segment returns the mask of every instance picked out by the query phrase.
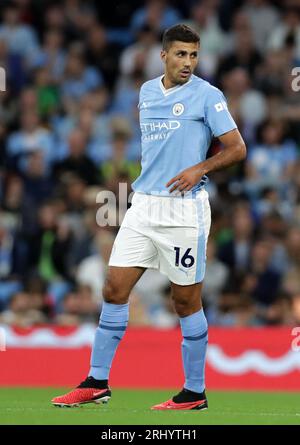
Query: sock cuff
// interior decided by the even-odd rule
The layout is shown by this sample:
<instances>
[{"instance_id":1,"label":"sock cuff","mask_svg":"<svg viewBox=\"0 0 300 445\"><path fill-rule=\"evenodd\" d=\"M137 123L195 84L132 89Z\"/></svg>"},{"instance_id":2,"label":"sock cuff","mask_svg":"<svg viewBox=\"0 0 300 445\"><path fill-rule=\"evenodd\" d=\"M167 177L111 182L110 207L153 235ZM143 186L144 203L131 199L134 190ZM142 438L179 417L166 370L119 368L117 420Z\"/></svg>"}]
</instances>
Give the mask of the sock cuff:
<instances>
[{"instance_id":1,"label":"sock cuff","mask_svg":"<svg viewBox=\"0 0 300 445\"><path fill-rule=\"evenodd\" d=\"M185 337L199 335L201 335L207 332L208 325L207 322L203 309L202 308L197 312L192 314L186 317L181 317L179 318L181 327L182 335Z\"/></svg>"},{"instance_id":2,"label":"sock cuff","mask_svg":"<svg viewBox=\"0 0 300 445\"><path fill-rule=\"evenodd\" d=\"M100 321L117 321L128 322L129 316L129 303L117 305L118 304L113 304L103 301L101 314L100 319Z\"/></svg>"}]
</instances>

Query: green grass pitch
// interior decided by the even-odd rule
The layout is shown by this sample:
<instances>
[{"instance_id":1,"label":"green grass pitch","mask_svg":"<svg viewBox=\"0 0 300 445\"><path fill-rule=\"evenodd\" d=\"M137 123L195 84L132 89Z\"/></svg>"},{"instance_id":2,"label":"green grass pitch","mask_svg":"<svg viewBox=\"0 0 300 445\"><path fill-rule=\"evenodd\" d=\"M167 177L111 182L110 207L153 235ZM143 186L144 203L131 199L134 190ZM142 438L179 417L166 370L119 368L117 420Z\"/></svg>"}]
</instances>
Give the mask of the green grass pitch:
<instances>
[{"instance_id":1,"label":"green grass pitch","mask_svg":"<svg viewBox=\"0 0 300 445\"><path fill-rule=\"evenodd\" d=\"M152 390L133 390L117 389L113 390L113 396L107 405L86 404L78 408L55 408L50 403L51 398L66 392L67 388L0 388L0 425L117 425L159 425L163 424L168 425L252 425L277 425L300 424L300 393L236 392L207 391L209 405L209 409L204 411L179 411L157 412L149 410L152 405L168 399L178 391Z\"/></svg>"}]
</instances>

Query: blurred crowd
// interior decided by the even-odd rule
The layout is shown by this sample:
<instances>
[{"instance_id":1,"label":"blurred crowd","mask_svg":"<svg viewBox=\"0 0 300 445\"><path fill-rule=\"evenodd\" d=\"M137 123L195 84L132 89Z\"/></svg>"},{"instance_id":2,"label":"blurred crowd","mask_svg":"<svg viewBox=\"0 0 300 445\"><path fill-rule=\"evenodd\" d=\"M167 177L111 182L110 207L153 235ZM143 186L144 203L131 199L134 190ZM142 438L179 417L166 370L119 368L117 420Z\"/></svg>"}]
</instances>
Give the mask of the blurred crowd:
<instances>
[{"instance_id":1,"label":"blurred crowd","mask_svg":"<svg viewBox=\"0 0 300 445\"><path fill-rule=\"evenodd\" d=\"M291 70L300 65L300 0L185 0L112 1L110 7L103 2L72 0L51 1L35 0L1 1L0 46L0 66L6 70L6 91L0 91L0 323L29 326L47 323L70 325L97 321L102 299L101 291L110 252L118 227L99 227L96 221L97 195L100 190L111 190L119 197L119 183L130 185L140 172L140 134L137 105L140 86L147 80L162 74L163 66L160 57L162 30L177 23L187 23L201 34L201 52L196 74L216 85L224 92L230 109L247 144L248 156L243 163L210 175L208 188L212 210L212 228L207 250L207 268L203 291L204 308L210 325L229 326L300 325L300 106L300 83ZM131 294L130 324L170 327L178 323L172 307L168 279L155 271L147 270ZM214 140L208 155L213 155L223 148Z\"/></svg>"}]
</instances>

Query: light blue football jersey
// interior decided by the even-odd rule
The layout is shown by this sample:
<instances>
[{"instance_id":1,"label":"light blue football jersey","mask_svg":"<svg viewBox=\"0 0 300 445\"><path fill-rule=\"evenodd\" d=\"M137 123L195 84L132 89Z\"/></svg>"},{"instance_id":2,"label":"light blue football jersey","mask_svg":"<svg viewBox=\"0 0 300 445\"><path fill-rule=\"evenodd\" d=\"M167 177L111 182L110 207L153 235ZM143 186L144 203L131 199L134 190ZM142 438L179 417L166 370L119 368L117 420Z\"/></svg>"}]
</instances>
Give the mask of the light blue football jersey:
<instances>
[{"instance_id":1,"label":"light blue football jersey","mask_svg":"<svg viewBox=\"0 0 300 445\"><path fill-rule=\"evenodd\" d=\"M219 136L237 127L228 110L226 100L221 91L206 81L193 74L187 83L169 89L165 89L162 82L162 76L146 82L141 86L139 101L142 155L141 163L142 167L141 174L132 185L133 190L137 192L162 196L166 195L170 196L166 183L183 170L205 160L207 152L213 136ZM206 185L208 178L204 175L201 180L191 191L195 192ZM194 192L189 194L194 197Z\"/></svg>"}]
</instances>

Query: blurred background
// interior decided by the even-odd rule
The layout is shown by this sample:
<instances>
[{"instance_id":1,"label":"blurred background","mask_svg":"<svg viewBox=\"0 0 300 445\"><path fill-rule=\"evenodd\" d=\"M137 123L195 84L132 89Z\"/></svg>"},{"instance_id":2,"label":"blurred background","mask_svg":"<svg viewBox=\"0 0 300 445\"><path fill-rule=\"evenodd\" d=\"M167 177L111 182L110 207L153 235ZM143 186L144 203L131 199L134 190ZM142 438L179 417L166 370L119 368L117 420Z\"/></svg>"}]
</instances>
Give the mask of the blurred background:
<instances>
[{"instance_id":1,"label":"blurred background","mask_svg":"<svg viewBox=\"0 0 300 445\"><path fill-rule=\"evenodd\" d=\"M130 184L140 173L140 133L137 108L139 89L144 81L163 74L163 66L160 59L161 35L167 27L183 22L193 27L201 35L201 51L197 74L221 89L248 147L247 159L238 165L210 175L209 190L213 222L207 252L207 266L203 295L206 314L210 326L231 327L300 325L300 92L292 90L292 68L300 65L300 0L239 0L185 0L111 1L109 10L104 2L72 0L52 1L23 0L9 1L1 0L0 49L0 66L6 69L6 92L0 92L0 324L24 327L46 325L77 326L86 323L97 323L102 299L101 290L111 249L118 227L99 227L96 223L96 194L102 190L113 190L118 197L119 182ZM168 278L148 269L132 293L130 326L176 327L178 322L169 300ZM216 154L222 147L214 140L208 154Z\"/></svg>"}]
</instances>

